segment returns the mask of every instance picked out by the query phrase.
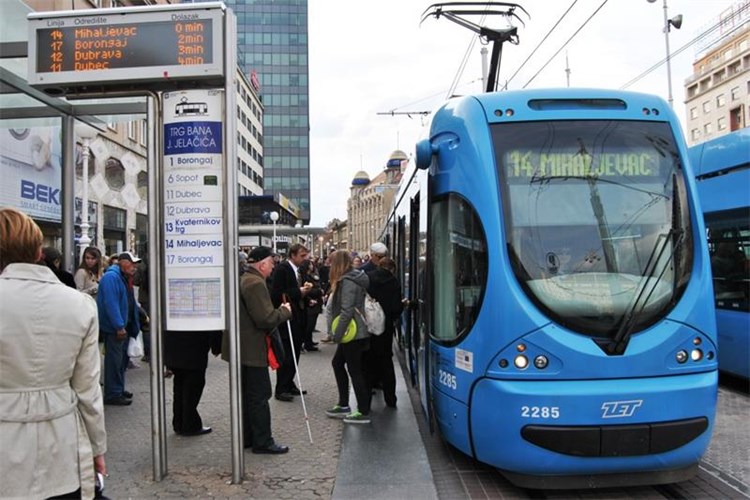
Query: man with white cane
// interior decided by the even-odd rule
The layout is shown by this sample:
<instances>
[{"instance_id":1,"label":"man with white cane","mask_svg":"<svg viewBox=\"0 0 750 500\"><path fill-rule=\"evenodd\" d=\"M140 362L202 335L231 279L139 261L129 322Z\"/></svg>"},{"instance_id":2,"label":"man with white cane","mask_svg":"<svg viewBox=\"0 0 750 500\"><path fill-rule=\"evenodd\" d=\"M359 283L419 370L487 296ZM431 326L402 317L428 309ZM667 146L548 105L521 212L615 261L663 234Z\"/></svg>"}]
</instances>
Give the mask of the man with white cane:
<instances>
[{"instance_id":1,"label":"man with white cane","mask_svg":"<svg viewBox=\"0 0 750 500\"><path fill-rule=\"evenodd\" d=\"M268 348L266 338L270 331L290 319L292 315L290 304L282 304L275 309L265 282L273 269L273 253L269 247L257 247L251 251L248 257L249 269L241 276L240 287L240 345L242 405L244 448L252 448L252 452L258 454L283 454L289 451L288 447L276 443L272 437L270 407L268 402L272 394L271 382L269 373ZM223 335L222 358L229 361L229 337Z\"/></svg>"},{"instance_id":2,"label":"man with white cane","mask_svg":"<svg viewBox=\"0 0 750 500\"><path fill-rule=\"evenodd\" d=\"M298 367L296 353L293 352L292 358L294 361L298 387L299 387L301 400L307 429L310 442L312 445L313 441L309 419L304 398L304 394L307 393L303 389L300 372ZM289 320L287 320L287 325L289 333L290 339L290 344L292 345L292 349L294 349L294 345L292 335L291 325L289 324ZM284 304L288 306L288 302L285 301Z\"/></svg>"}]
</instances>

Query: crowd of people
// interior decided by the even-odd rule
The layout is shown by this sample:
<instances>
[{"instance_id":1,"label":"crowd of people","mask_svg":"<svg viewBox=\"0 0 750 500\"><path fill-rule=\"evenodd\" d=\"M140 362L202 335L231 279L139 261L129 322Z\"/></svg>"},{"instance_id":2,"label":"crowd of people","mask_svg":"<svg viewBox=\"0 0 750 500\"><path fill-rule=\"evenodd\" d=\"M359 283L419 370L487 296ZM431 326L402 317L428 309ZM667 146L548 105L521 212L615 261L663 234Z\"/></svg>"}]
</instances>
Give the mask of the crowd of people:
<instances>
[{"instance_id":1,"label":"crowd of people","mask_svg":"<svg viewBox=\"0 0 750 500\"><path fill-rule=\"evenodd\" d=\"M134 396L126 387L125 373L130 361L127 345L139 336L145 337L142 361L149 362L148 266L131 251L105 257L97 247L84 248L79 268L72 274L60 268L61 253L53 247L43 247L42 232L33 220L18 210L0 208L0 359L4 371L0 384L0 468L19 480L10 484L10 496L89 498L94 496L96 474L106 474L103 405L130 406ZM243 446L256 454L283 454L290 450L273 439L269 399L288 403L305 394L295 382L301 353L317 353L321 348L313 338L321 313L325 318L322 342L336 345L332 361L332 395L314 395L336 401L326 414L350 424L369 424L371 400L376 388L382 391L387 408L397 407L392 348L397 319L402 310L401 289L394 264L385 245L375 242L364 259L344 250L333 251L326 259L312 258L304 244L291 244L284 259L263 245L240 253L239 312ZM209 352L228 361L229 337L221 332L167 331L163 335L165 372L173 378L173 431L181 436L199 436L212 431L202 420L198 410L206 379ZM379 303L386 317L385 331L377 335L370 332L363 312L368 294ZM350 404L350 385L355 393L356 407ZM270 372L276 370L275 387Z\"/></svg>"}]
</instances>

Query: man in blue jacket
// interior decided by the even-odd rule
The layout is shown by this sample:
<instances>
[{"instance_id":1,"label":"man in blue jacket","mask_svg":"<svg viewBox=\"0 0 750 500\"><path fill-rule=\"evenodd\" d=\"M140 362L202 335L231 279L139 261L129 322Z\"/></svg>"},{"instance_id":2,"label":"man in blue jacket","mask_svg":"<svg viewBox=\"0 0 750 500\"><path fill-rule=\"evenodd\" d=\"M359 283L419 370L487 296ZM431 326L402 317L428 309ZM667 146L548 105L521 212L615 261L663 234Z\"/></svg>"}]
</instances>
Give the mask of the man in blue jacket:
<instances>
[{"instance_id":1,"label":"man in blue jacket","mask_svg":"<svg viewBox=\"0 0 750 500\"><path fill-rule=\"evenodd\" d=\"M104 404L124 406L132 404L132 393L125 390L125 370L127 363L127 346L129 338L137 336L140 329L138 306L135 300L132 282L132 278L136 270L135 264L142 261L130 252L124 252L119 255L119 263L109 266L100 281L97 301L100 333L105 342L104 391Z\"/></svg>"}]
</instances>

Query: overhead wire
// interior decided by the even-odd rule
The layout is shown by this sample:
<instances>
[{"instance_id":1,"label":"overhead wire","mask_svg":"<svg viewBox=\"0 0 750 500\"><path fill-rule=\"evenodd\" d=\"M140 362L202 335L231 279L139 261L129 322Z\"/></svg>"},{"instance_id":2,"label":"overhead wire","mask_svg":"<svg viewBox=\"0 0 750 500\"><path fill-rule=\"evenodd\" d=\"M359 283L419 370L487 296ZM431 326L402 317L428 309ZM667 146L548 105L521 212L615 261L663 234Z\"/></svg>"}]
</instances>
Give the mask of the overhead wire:
<instances>
[{"instance_id":1,"label":"overhead wire","mask_svg":"<svg viewBox=\"0 0 750 500\"><path fill-rule=\"evenodd\" d=\"M526 88L546 67L580 32L601 10L604 6L609 0L604 0L602 3L589 17L568 39L548 60L526 83L522 88Z\"/></svg>"},{"instance_id":2,"label":"overhead wire","mask_svg":"<svg viewBox=\"0 0 750 500\"><path fill-rule=\"evenodd\" d=\"M711 35L722 27L722 25L743 13L742 9L733 11L731 15L726 18L721 19L715 24L711 26L703 32L676 50L670 53L670 59L679 54L694 44ZM668 59L665 57L650 67L640 74L621 86L620 89L626 89L663 65ZM744 23L737 26L723 36L729 36L736 31L744 27Z\"/></svg>"},{"instance_id":3,"label":"overhead wire","mask_svg":"<svg viewBox=\"0 0 750 500\"><path fill-rule=\"evenodd\" d=\"M507 90L508 83L510 83L526 64L530 59L547 39L558 26L579 0L574 0L562 16L558 18L558 20L552 28L548 32L544 37L536 46L525 60L521 64L518 68L509 79L506 80L504 87L505 90Z\"/></svg>"}]
</instances>

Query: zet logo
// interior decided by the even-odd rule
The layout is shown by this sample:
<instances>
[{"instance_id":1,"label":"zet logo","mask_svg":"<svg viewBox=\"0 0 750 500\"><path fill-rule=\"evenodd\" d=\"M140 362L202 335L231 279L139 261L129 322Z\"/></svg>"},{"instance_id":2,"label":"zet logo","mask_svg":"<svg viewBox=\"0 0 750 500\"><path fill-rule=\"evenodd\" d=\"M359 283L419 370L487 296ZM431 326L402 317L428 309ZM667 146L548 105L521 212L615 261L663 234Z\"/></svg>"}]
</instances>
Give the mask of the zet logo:
<instances>
[{"instance_id":1,"label":"zet logo","mask_svg":"<svg viewBox=\"0 0 750 500\"><path fill-rule=\"evenodd\" d=\"M642 406L643 402L642 400L631 400L627 401L618 401L604 402L601 407L602 411L602 418L617 418L632 417L637 409Z\"/></svg>"}]
</instances>

